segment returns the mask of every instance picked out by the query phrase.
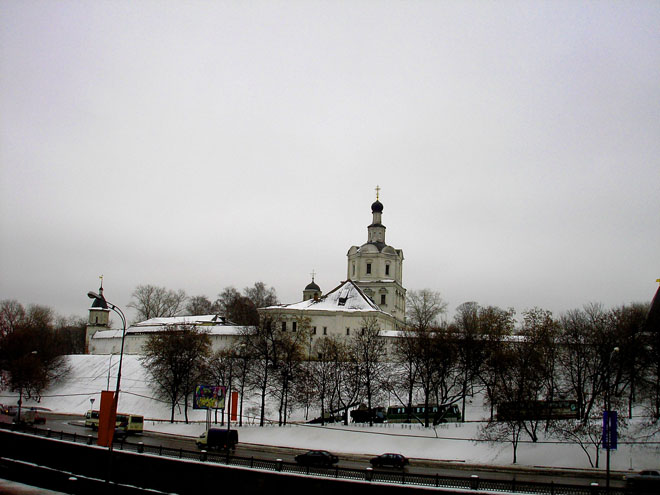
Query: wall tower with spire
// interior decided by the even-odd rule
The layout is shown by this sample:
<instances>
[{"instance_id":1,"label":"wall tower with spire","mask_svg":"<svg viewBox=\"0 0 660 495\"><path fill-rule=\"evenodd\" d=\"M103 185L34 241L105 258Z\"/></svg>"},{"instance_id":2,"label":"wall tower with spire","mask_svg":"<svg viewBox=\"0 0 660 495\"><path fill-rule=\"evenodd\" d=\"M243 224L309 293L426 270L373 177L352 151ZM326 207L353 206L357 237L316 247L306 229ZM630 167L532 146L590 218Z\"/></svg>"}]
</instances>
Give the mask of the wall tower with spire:
<instances>
[{"instance_id":1,"label":"wall tower with spire","mask_svg":"<svg viewBox=\"0 0 660 495\"><path fill-rule=\"evenodd\" d=\"M89 317L85 335L85 353L89 353L89 346L91 337L99 330L109 330L109 317L110 311L103 295L103 279L101 275L101 285L99 289L99 294L103 300L95 299L93 302L89 310Z\"/></svg>"}]
</instances>

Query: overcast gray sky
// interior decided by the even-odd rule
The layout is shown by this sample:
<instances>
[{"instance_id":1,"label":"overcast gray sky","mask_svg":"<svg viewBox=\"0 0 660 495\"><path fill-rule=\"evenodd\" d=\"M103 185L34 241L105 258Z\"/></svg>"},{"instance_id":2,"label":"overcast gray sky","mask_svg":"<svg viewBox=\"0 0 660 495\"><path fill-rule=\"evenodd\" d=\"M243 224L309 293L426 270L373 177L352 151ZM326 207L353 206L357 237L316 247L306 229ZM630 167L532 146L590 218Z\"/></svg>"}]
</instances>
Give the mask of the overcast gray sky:
<instances>
[{"instance_id":1,"label":"overcast gray sky","mask_svg":"<svg viewBox=\"0 0 660 495\"><path fill-rule=\"evenodd\" d=\"M660 273L660 2L328 1L2 1L0 14L0 298L49 305L62 314L87 315L87 290L96 290L103 273L107 299L125 308L136 285L149 283L213 298L227 285L241 289L259 280L276 289L281 302L298 302L312 271L325 292L346 278L346 251L366 241L375 187L380 184L388 244L404 250L404 286L440 291L452 310L465 300L522 310L536 306L560 313L596 301L611 306L652 299Z\"/></svg>"}]
</instances>

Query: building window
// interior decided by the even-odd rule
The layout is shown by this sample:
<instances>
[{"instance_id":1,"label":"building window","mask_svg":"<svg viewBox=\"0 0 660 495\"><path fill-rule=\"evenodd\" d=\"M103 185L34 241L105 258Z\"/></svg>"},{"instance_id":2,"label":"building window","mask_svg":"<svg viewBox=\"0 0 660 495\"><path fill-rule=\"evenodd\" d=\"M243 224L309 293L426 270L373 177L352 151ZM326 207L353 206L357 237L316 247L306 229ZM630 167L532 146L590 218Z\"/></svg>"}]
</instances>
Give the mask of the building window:
<instances>
[{"instance_id":1,"label":"building window","mask_svg":"<svg viewBox=\"0 0 660 495\"><path fill-rule=\"evenodd\" d=\"M292 322L292 330L294 333L297 329L297 322L293 321L295 322Z\"/></svg>"},{"instance_id":2,"label":"building window","mask_svg":"<svg viewBox=\"0 0 660 495\"><path fill-rule=\"evenodd\" d=\"M355 276L355 263L352 263L352 276Z\"/></svg>"},{"instance_id":3,"label":"building window","mask_svg":"<svg viewBox=\"0 0 660 495\"><path fill-rule=\"evenodd\" d=\"M323 327L323 335L327 335L327 327Z\"/></svg>"},{"instance_id":4,"label":"building window","mask_svg":"<svg viewBox=\"0 0 660 495\"><path fill-rule=\"evenodd\" d=\"M386 305L386 296L385 294L381 294L381 300L380 304L382 305Z\"/></svg>"},{"instance_id":5,"label":"building window","mask_svg":"<svg viewBox=\"0 0 660 495\"><path fill-rule=\"evenodd\" d=\"M385 274L388 275L390 274L390 266L388 263L385 267Z\"/></svg>"},{"instance_id":6,"label":"building window","mask_svg":"<svg viewBox=\"0 0 660 495\"><path fill-rule=\"evenodd\" d=\"M312 334L315 335L316 335L317 331L317 327L315 326L313 327L312 328Z\"/></svg>"},{"instance_id":7,"label":"building window","mask_svg":"<svg viewBox=\"0 0 660 495\"><path fill-rule=\"evenodd\" d=\"M286 332L286 323L284 320L281 324L281 328L283 332Z\"/></svg>"},{"instance_id":8,"label":"building window","mask_svg":"<svg viewBox=\"0 0 660 495\"><path fill-rule=\"evenodd\" d=\"M366 266L366 272L367 274L371 274L371 263L367 263Z\"/></svg>"},{"instance_id":9,"label":"building window","mask_svg":"<svg viewBox=\"0 0 660 495\"><path fill-rule=\"evenodd\" d=\"M346 330L346 335L349 336L350 336L350 328L347 327Z\"/></svg>"}]
</instances>

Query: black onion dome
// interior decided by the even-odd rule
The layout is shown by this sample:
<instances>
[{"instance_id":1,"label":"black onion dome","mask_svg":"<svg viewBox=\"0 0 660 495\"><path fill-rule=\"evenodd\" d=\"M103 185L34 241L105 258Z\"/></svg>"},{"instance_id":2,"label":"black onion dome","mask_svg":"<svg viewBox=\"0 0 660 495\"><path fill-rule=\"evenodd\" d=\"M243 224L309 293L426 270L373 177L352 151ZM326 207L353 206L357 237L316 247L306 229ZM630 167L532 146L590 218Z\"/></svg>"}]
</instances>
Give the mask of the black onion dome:
<instances>
[{"instance_id":1,"label":"black onion dome","mask_svg":"<svg viewBox=\"0 0 660 495\"><path fill-rule=\"evenodd\" d=\"M103 299L99 298L95 298L93 302L91 307L93 308L97 308L108 309L107 303L106 302L104 298Z\"/></svg>"},{"instance_id":2,"label":"black onion dome","mask_svg":"<svg viewBox=\"0 0 660 495\"><path fill-rule=\"evenodd\" d=\"M379 201L377 200L371 205L372 213L382 213L383 209L383 204Z\"/></svg>"},{"instance_id":3,"label":"black onion dome","mask_svg":"<svg viewBox=\"0 0 660 495\"><path fill-rule=\"evenodd\" d=\"M313 281L305 287L305 290L315 290L320 291L320 287Z\"/></svg>"}]
</instances>

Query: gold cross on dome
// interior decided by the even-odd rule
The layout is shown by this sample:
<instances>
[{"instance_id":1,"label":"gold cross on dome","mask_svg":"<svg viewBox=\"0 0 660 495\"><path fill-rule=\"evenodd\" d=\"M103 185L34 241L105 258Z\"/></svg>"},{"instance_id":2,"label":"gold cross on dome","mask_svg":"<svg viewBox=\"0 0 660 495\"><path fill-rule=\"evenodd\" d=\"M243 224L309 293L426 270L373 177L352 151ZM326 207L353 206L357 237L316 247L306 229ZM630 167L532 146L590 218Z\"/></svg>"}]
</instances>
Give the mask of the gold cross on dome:
<instances>
[{"instance_id":1,"label":"gold cross on dome","mask_svg":"<svg viewBox=\"0 0 660 495\"><path fill-rule=\"evenodd\" d=\"M376 199L379 200L379 193L381 189L378 185L377 185L375 189L375 190L377 194L377 195Z\"/></svg>"}]
</instances>

